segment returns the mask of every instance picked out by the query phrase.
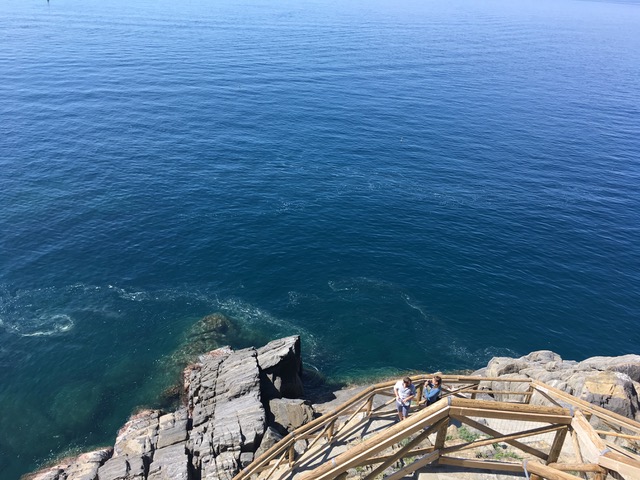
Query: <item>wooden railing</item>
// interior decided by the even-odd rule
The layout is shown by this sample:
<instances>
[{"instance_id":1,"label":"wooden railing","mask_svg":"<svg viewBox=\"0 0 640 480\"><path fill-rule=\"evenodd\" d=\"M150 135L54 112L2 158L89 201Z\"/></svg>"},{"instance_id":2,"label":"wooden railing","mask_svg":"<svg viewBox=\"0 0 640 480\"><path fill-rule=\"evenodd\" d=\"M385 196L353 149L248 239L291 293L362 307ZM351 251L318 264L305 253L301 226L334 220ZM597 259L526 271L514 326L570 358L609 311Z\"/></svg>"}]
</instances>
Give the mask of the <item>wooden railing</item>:
<instances>
[{"instance_id":1,"label":"wooden railing","mask_svg":"<svg viewBox=\"0 0 640 480\"><path fill-rule=\"evenodd\" d=\"M316 480L336 478L352 468L377 465L365 478L372 479L400 459L414 457L412 462L387 479L400 478L433 462L472 468L532 473L532 478L580 479L567 471L590 473L601 479L611 470L625 478L640 479L640 457L632 452L640 441L640 424L629 419L591 404L536 380L443 375L443 399L428 407L421 406L408 419L390 426L330 459L327 451L334 445L353 437L364 424L372 418L391 417L396 414L392 389L395 381L384 382L368 387L330 412L293 431L257 458L233 479L244 480L258 475L262 478L271 478L277 471L288 470L290 479L296 472L298 480ZM531 458L519 463L452 457L455 453L496 443L502 441ZM466 424L490 437L458 445L446 445L447 428L452 420ZM480 422L478 418L491 418L534 423L543 425L504 434ZM523 438L553 433L553 440L547 452L521 442ZM574 449L582 451L575 463L558 463L559 457L568 435ZM422 386L432 375L411 376L421 395ZM594 430L585 417L597 417L603 429ZM436 433L435 444L426 448L420 444L430 435ZM305 452L296 454L296 443L307 441ZM390 455L383 453L391 447L402 443L401 449ZM494 381L509 387L502 390L490 389ZM478 396L503 400L478 399Z\"/></svg>"}]
</instances>

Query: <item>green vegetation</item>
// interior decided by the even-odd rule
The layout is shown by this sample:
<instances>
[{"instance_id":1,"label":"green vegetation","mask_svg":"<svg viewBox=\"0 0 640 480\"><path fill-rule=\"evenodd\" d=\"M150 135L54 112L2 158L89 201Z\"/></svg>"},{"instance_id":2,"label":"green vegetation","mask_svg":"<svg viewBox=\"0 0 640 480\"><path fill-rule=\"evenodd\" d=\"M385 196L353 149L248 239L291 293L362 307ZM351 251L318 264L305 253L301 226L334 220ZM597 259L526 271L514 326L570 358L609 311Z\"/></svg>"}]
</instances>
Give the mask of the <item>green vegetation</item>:
<instances>
[{"instance_id":1,"label":"green vegetation","mask_svg":"<svg viewBox=\"0 0 640 480\"><path fill-rule=\"evenodd\" d=\"M507 449L508 448L506 444L501 444L496 442L492 444L493 450L489 449L485 449L477 453L476 457L497 460L516 460L520 461L524 459L515 452Z\"/></svg>"},{"instance_id":2,"label":"green vegetation","mask_svg":"<svg viewBox=\"0 0 640 480\"><path fill-rule=\"evenodd\" d=\"M401 448L406 446L411 442L411 438L403 438L399 443L399 445Z\"/></svg>"},{"instance_id":3,"label":"green vegetation","mask_svg":"<svg viewBox=\"0 0 640 480\"><path fill-rule=\"evenodd\" d=\"M464 425L460 427L457 430L458 437L466 442L472 442L482 438L482 435L472 432Z\"/></svg>"},{"instance_id":4,"label":"green vegetation","mask_svg":"<svg viewBox=\"0 0 640 480\"><path fill-rule=\"evenodd\" d=\"M496 460L508 459L523 460L523 457L519 456L515 452L507 450L502 450L504 451L498 451L494 454L492 458Z\"/></svg>"}]
</instances>

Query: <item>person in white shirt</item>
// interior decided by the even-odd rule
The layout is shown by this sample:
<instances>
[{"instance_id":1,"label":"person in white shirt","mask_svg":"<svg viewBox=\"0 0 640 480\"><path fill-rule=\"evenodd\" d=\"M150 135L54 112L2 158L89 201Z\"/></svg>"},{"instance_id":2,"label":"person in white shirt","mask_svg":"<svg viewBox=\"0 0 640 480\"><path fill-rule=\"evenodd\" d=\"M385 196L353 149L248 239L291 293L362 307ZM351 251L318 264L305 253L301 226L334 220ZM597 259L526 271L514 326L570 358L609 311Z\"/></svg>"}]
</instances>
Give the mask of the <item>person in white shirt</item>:
<instances>
[{"instance_id":1,"label":"person in white shirt","mask_svg":"<svg viewBox=\"0 0 640 480\"><path fill-rule=\"evenodd\" d=\"M405 377L404 379L398 381L394 386L394 392L396 399L396 404L399 420L404 420L408 415L411 403L416 394L416 389L409 377Z\"/></svg>"}]
</instances>

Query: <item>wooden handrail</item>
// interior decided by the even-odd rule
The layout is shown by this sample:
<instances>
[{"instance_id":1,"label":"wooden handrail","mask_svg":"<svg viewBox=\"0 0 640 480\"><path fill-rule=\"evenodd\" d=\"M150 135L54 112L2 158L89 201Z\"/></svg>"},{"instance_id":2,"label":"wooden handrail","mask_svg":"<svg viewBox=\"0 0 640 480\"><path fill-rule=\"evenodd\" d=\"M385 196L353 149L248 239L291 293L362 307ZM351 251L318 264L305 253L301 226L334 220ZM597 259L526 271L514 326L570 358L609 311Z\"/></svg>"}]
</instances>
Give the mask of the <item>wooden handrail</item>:
<instances>
[{"instance_id":1,"label":"wooden handrail","mask_svg":"<svg viewBox=\"0 0 640 480\"><path fill-rule=\"evenodd\" d=\"M290 446L303 436L312 434L316 429L320 430L328 423L335 420L361 400L369 396L373 396L377 394L388 394L389 390L395 385L396 380L384 381L366 388L337 407L331 412L316 419L300 427L289 434L257 458L246 468L238 473L233 480L242 480L262 469L264 465L269 463L279 455L287 451ZM444 383L471 383L473 387L482 381L498 380L499 378L451 375L441 375ZM412 375L414 383L420 383L425 382L432 378L433 374ZM504 379L508 382L530 383L530 379Z\"/></svg>"},{"instance_id":2,"label":"wooden handrail","mask_svg":"<svg viewBox=\"0 0 640 480\"><path fill-rule=\"evenodd\" d=\"M441 375L444 384L451 386L458 384L465 385L462 389L443 391L446 400L419 410L407 419L386 429L334 458L330 464L323 464L312 471L301 474L300 479L332 478L332 474L359 465L370 464L377 454L392 444L425 427L416 427L428 417L431 424L448 416L478 416L490 418L520 419L526 421L540 421L555 425L569 425L574 411L559 404L552 406L513 402L501 402L454 396L457 394L471 394L484 393L488 394L517 395L530 398L534 391L541 393L552 403L554 398L564 405L569 404L612 424L621 429L626 429L638 435L629 435L622 433L600 431L596 433L637 440L640 433L640 424L615 413L603 409L536 380L528 378L516 378L484 377L457 375ZM270 448L235 476L233 480L246 480L252 475L269 469L275 471L287 457L297 440L312 439L311 445L315 445L331 428L330 426L350 415L349 420L343 424L348 425L359 412L370 416L391 404L392 400L372 409L374 396L392 396L392 387L396 382L391 380L372 385L364 389L328 413L296 429ZM531 385L526 391L484 390L477 386L482 382L520 383ZM509 434L495 437L517 447L521 445L515 440L521 434ZM414 383L419 384L433 378L431 374L410 375ZM629 468L620 459L612 455L601 461ZM576 478L551 467L554 478ZM435 452L435 458L458 449L449 447ZM549 467L544 465L538 469L539 464L532 464L534 469L546 472ZM545 427L549 432L562 427ZM279 458L274 467L272 462ZM554 447L557 451L562 445Z\"/></svg>"},{"instance_id":3,"label":"wooden handrail","mask_svg":"<svg viewBox=\"0 0 640 480\"><path fill-rule=\"evenodd\" d=\"M525 461L523 464L524 471L528 472L533 473L542 477L549 480L582 480L582 478L553 468L539 463L535 461Z\"/></svg>"},{"instance_id":4,"label":"wooden handrail","mask_svg":"<svg viewBox=\"0 0 640 480\"><path fill-rule=\"evenodd\" d=\"M359 460L364 460L406 437L421 430L425 425L434 423L447 416L449 407L446 402L436 402L436 403L398 423L388 428L384 431L366 440L311 471L303 473L298 480L320 480L332 478L358 464Z\"/></svg>"},{"instance_id":5,"label":"wooden handrail","mask_svg":"<svg viewBox=\"0 0 640 480\"><path fill-rule=\"evenodd\" d=\"M562 415L571 416L570 410L566 408L536 405L513 403L492 401L488 400L475 400L455 397L451 397L449 404L453 407L466 407L478 409L497 410L508 412L522 412L553 415Z\"/></svg>"},{"instance_id":6,"label":"wooden handrail","mask_svg":"<svg viewBox=\"0 0 640 480\"><path fill-rule=\"evenodd\" d=\"M563 391L533 379L533 383L536 388L551 394L574 406L579 407L586 412L591 413L600 418L605 418L613 423L617 423L619 427L626 428L639 434L640 434L640 424L628 418L616 413L594 405L586 401L573 396Z\"/></svg>"}]
</instances>

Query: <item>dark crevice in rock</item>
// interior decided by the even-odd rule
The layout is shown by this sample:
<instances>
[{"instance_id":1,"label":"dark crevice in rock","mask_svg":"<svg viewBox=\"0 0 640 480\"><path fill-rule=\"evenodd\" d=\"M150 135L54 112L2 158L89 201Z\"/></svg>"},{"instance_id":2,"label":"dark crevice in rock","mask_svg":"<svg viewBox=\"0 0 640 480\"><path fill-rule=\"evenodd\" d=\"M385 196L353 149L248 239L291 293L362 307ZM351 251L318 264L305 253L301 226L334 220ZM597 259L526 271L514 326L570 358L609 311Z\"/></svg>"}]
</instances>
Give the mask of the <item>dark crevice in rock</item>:
<instances>
[{"instance_id":1,"label":"dark crevice in rock","mask_svg":"<svg viewBox=\"0 0 640 480\"><path fill-rule=\"evenodd\" d=\"M187 466L188 476L188 480L201 480L201 473L200 469L194 466L194 456L192 451L188 449L184 449L187 454L188 462Z\"/></svg>"}]
</instances>

